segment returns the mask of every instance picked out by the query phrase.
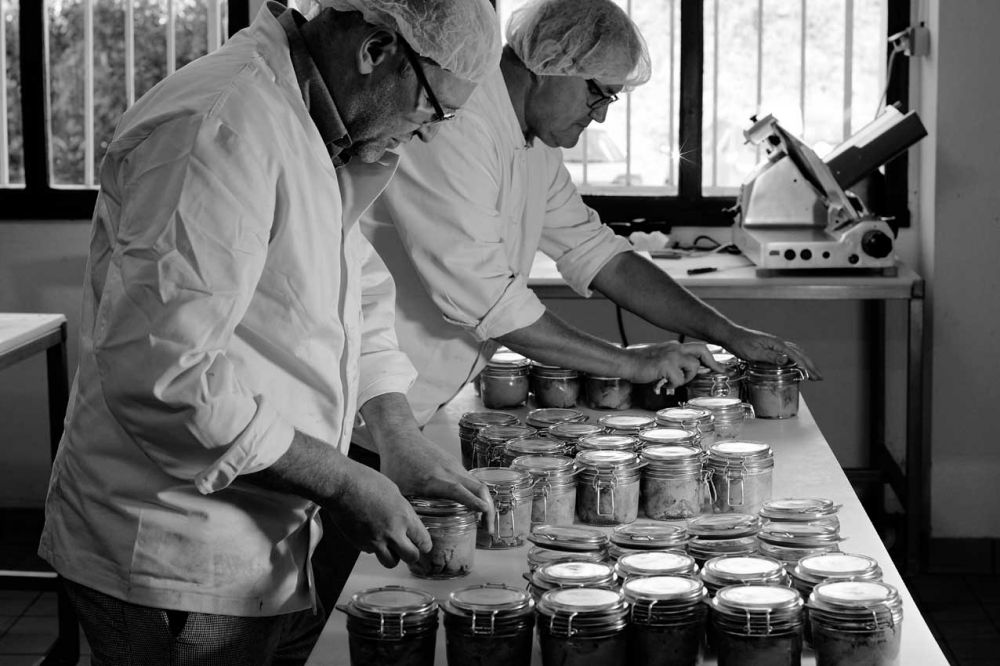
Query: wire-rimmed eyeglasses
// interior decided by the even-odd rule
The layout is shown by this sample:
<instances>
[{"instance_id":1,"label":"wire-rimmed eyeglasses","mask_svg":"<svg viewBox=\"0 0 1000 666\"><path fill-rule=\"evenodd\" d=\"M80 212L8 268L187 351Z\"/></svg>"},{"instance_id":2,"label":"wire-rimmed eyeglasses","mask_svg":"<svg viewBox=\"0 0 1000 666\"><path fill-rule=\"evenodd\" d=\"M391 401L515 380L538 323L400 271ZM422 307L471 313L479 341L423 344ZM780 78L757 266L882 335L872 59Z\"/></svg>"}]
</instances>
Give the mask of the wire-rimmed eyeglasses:
<instances>
[{"instance_id":1,"label":"wire-rimmed eyeglasses","mask_svg":"<svg viewBox=\"0 0 1000 666\"><path fill-rule=\"evenodd\" d=\"M419 57L412 49L406 41L400 36L399 40L402 45L404 53L414 71L418 81L434 109L435 113L434 117L427 124L435 124L453 119L455 116L455 112L446 112L435 95L429 84L424 71L419 61Z\"/></svg>"},{"instance_id":2,"label":"wire-rimmed eyeglasses","mask_svg":"<svg viewBox=\"0 0 1000 666\"><path fill-rule=\"evenodd\" d=\"M595 101L586 103L588 107L592 112L608 106L619 99L616 94L609 94L603 90L601 88L594 79L586 79L589 93L597 97Z\"/></svg>"}]
</instances>

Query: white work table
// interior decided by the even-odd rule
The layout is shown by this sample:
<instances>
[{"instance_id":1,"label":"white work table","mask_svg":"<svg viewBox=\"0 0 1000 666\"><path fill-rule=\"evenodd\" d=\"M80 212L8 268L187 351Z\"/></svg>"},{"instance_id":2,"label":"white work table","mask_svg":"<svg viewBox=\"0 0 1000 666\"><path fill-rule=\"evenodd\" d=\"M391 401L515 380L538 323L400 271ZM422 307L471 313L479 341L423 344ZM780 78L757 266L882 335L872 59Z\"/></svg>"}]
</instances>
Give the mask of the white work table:
<instances>
[{"instance_id":1,"label":"white work table","mask_svg":"<svg viewBox=\"0 0 1000 666\"><path fill-rule=\"evenodd\" d=\"M875 558L883 568L884 581L897 587L903 600L904 613L900 665L946 666L948 662L933 637L845 475L803 401L797 417L786 421L753 419L744 427L743 438L771 443L774 453L773 497L809 496L828 498L842 505L839 514L842 535L847 538L841 546L843 551L865 554ZM374 556L362 554L338 603L346 603L354 593L364 589L392 584L419 588L444 601L452 590L469 585L491 582L524 587L528 545L517 549L493 551L477 549L472 572L464 578L441 581L414 578L403 563L390 571L382 567ZM457 424L463 412L483 410L470 386L437 414L424 430L430 439L458 457L459 445ZM350 664L345 614L334 610L306 666L345 666ZM438 631L435 665L446 665L443 622ZM801 663L808 665L816 664L812 651L806 649ZM540 666L541 661L536 637L532 666ZM509 410L523 419L527 409ZM594 418L597 411L582 409ZM637 410L622 413L643 413Z\"/></svg>"}]
</instances>

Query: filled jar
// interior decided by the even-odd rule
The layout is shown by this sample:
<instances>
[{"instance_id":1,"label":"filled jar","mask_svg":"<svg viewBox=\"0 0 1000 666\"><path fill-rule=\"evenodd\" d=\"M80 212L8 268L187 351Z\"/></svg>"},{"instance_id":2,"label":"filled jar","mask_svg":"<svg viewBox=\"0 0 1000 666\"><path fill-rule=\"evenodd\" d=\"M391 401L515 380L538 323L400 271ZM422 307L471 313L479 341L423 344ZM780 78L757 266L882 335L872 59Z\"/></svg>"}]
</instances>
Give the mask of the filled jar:
<instances>
[{"instance_id":1,"label":"filled jar","mask_svg":"<svg viewBox=\"0 0 1000 666\"><path fill-rule=\"evenodd\" d=\"M410 497L409 501L430 535L432 543L431 551L425 553L421 553L418 560L407 565L412 574L420 578L449 579L467 575L472 569L476 544L476 532L478 519L474 511L461 503L444 499L417 497Z\"/></svg>"},{"instance_id":2,"label":"filled jar","mask_svg":"<svg viewBox=\"0 0 1000 666\"><path fill-rule=\"evenodd\" d=\"M598 434L581 437L577 442L577 452L599 450L606 450L625 451L631 453L635 453L638 447L639 439L628 435L614 434Z\"/></svg>"},{"instance_id":3,"label":"filled jar","mask_svg":"<svg viewBox=\"0 0 1000 666\"><path fill-rule=\"evenodd\" d=\"M629 663L647 666L694 666L698 663L700 646L707 609L705 602L706 592L700 581L686 577L666 576L629 578L622 584L622 593L629 606L630 635L629 640Z\"/></svg>"},{"instance_id":4,"label":"filled jar","mask_svg":"<svg viewBox=\"0 0 1000 666\"><path fill-rule=\"evenodd\" d=\"M537 567L550 562L561 561L582 561L605 562L608 558L608 536L599 530L575 525L535 525L527 538L534 546L527 554L529 571L534 571Z\"/></svg>"},{"instance_id":5,"label":"filled jar","mask_svg":"<svg viewBox=\"0 0 1000 666\"><path fill-rule=\"evenodd\" d=\"M712 630L711 639L717 654L719 666L798 666L801 662L802 640L802 600L797 591L786 586L772 585L735 585L721 588L710 601Z\"/></svg>"},{"instance_id":6,"label":"filled jar","mask_svg":"<svg viewBox=\"0 0 1000 666\"><path fill-rule=\"evenodd\" d=\"M588 406L594 409L625 410L631 408L631 381L620 377L606 377L591 375L586 375L583 383Z\"/></svg>"},{"instance_id":7,"label":"filled jar","mask_svg":"<svg viewBox=\"0 0 1000 666\"><path fill-rule=\"evenodd\" d=\"M694 577L698 572L698 567L693 557L683 552L669 551L643 551L624 554L618 559L615 565L615 573L619 579L626 580L637 577L662 576L671 576Z\"/></svg>"},{"instance_id":8,"label":"filled jar","mask_svg":"<svg viewBox=\"0 0 1000 666\"><path fill-rule=\"evenodd\" d=\"M620 591L598 588L561 588L545 591L537 605L538 634L543 666L626 666L628 658L626 629L627 625L628 607Z\"/></svg>"},{"instance_id":9,"label":"filled jar","mask_svg":"<svg viewBox=\"0 0 1000 666\"><path fill-rule=\"evenodd\" d=\"M392 585L368 589L354 594L343 609L346 615L351 666L433 666L438 620L438 603L432 595L415 589Z\"/></svg>"},{"instance_id":10,"label":"filled jar","mask_svg":"<svg viewBox=\"0 0 1000 666\"><path fill-rule=\"evenodd\" d=\"M603 416L598 419L598 423L602 426L607 434L616 435L633 436L637 437L641 432L655 425L655 420L652 416L630 414L626 415L613 414Z\"/></svg>"},{"instance_id":11,"label":"filled jar","mask_svg":"<svg viewBox=\"0 0 1000 666\"><path fill-rule=\"evenodd\" d=\"M567 447L567 455L575 456L577 452L577 445L579 440L584 437L592 435L601 434L605 432L603 427L595 423L573 422L560 422L549 427L547 431L549 437L556 439L564 443Z\"/></svg>"},{"instance_id":12,"label":"filled jar","mask_svg":"<svg viewBox=\"0 0 1000 666\"><path fill-rule=\"evenodd\" d=\"M733 513L725 514L705 515L689 520L687 528L689 536L687 550L701 566L708 560L718 556L730 554L754 554L757 550L756 535L762 525L760 519L755 515Z\"/></svg>"},{"instance_id":13,"label":"filled jar","mask_svg":"<svg viewBox=\"0 0 1000 666\"><path fill-rule=\"evenodd\" d=\"M476 547L487 549L500 549L515 548L522 545L530 530L533 493L531 476L526 471L501 467L473 468L470 473L486 485L493 500L495 510L494 515L493 534L490 534L485 513L479 524L476 536Z\"/></svg>"},{"instance_id":14,"label":"filled jar","mask_svg":"<svg viewBox=\"0 0 1000 666\"><path fill-rule=\"evenodd\" d=\"M586 421L587 417L583 412L574 409L560 408L540 408L529 411L525 420L526 424L542 431L545 431L555 425L561 423L573 423Z\"/></svg>"},{"instance_id":15,"label":"filled jar","mask_svg":"<svg viewBox=\"0 0 1000 666\"><path fill-rule=\"evenodd\" d=\"M744 365L737 358L735 363L724 365L725 371L717 372L707 367L703 367L698 370L696 376L685 386L688 400L698 397L717 397L728 396L742 398L744 393L745 377ZM716 360L720 357L735 359L731 354L716 354Z\"/></svg>"},{"instance_id":16,"label":"filled jar","mask_svg":"<svg viewBox=\"0 0 1000 666\"><path fill-rule=\"evenodd\" d=\"M627 553L652 551L673 550L683 552L688 539L687 530L684 525L638 521L633 523L616 526L613 530L610 539L609 555L614 561Z\"/></svg>"},{"instance_id":17,"label":"filled jar","mask_svg":"<svg viewBox=\"0 0 1000 666\"><path fill-rule=\"evenodd\" d=\"M536 405L543 408L567 408L574 407L578 402L581 389L581 379L578 371L545 364L536 361L531 364L530 375L530 384Z\"/></svg>"},{"instance_id":18,"label":"filled jar","mask_svg":"<svg viewBox=\"0 0 1000 666\"><path fill-rule=\"evenodd\" d=\"M830 581L817 584L808 598L809 621L817 666L852 666L856 664L869 664L875 666L893 666L899 663L899 653L903 618L902 603L896 588L881 581Z\"/></svg>"},{"instance_id":19,"label":"filled jar","mask_svg":"<svg viewBox=\"0 0 1000 666\"><path fill-rule=\"evenodd\" d=\"M564 456L538 455L529 455L516 458L510 464L510 468L526 472L532 477L532 492L531 525L545 524L554 525L572 524L575 518L576 498L575 478L577 471L575 460Z\"/></svg>"},{"instance_id":20,"label":"filled jar","mask_svg":"<svg viewBox=\"0 0 1000 666\"><path fill-rule=\"evenodd\" d=\"M768 522L763 525L757 535L760 552L771 556L785 563L791 570L801 558L813 555L838 551L842 539L839 535L839 529L833 526L819 523L774 523Z\"/></svg>"},{"instance_id":21,"label":"filled jar","mask_svg":"<svg viewBox=\"0 0 1000 666\"><path fill-rule=\"evenodd\" d=\"M580 471L577 477L577 517L580 522L596 525L615 525L634 521L638 514L641 470L643 465L634 454L626 451L593 450L579 452L576 458Z\"/></svg>"},{"instance_id":22,"label":"filled jar","mask_svg":"<svg viewBox=\"0 0 1000 666\"><path fill-rule=\"evenodd\" d=\"M674 407L657 411L656 416L656 423L661 427L691 430L698 432L701 438L701 447L706 451L716 441L714 420L714 416L711 410L701 408Z\"/></svg>"},{"instance_id":23,"label":"filled jar","mask_svg":"<svg viewBox=\"0 0 1000 666\"><path fill-rule=\"evenodd\" d=\"M559 561L538 566L531 574L529 588L532 596L537 602L543 593L551 589L577 587L598 587L611 589L615 586L616 580L614 570L609 564L589 561Z\"/></svg>"},{"instance_id":24,"label":"filled jar","mask_svg":"<svg viewBox=\"0 0 1000 666\"><path fill-rule=\"evenodd\" d=\"M483 427L478 431L473 440L473 467L486 467L503 466L507 442L517 439L524 439L536 437L538 431L534 428L526 425L512 424L510 425L492 425Z\"/></svg>"},{"instance_id":25,"label":"filled jar","mask_svg":"<svg viewBox=\"0 0 1000 666\"><path fill-rule=\"evenodd\" d=\"M516 457L535 455L540 456L565 456L568 448L563 442L549 438L532 437L528 438L510 440L504 444L503 466L509 466Z\"/></svg>"},{"instance_id":26,"label":"filled jar","mask_svg":"<svg viewBox=\"0 0 1000 666\"><path fill-rule=\"evenodd\" d=\"M642 432L638 435L640 442L640 447L652 445L673 445L701 447L701 436L698 430L683 428L653 427Z\"/></svg>"},{"instance_id":27,"label":"filled jar","mask_svg":"<svg viewBox=\"0 0 1000 666\"><path fill-rule=\"evenodd\" d=\"M448 599L443 605L447 660L449 664L466 664L472 666L507 666L530 663L535 619L533 601L526 591L500 584L485 584L461 588L450 593Z\"/></svg>"},{"instance_id":28,"label":"filled jar","mask_svg":"<svg viewBox=\"0 0 1000 666\"><path fill-rule=\"evenodd\" d=\"M731 554L715 557L706 561L701 571L701 578L711 597L721 588L739 584L766 584L787 585L788 580L783 564L773 558L759 555L748 555Z\"/></svg>"},{"instance_id":29,"label":"filled jar","mask_svg":"<svg viewBox=\"0 0 1000 666\"><path fill-rule=\"evenodd\" d=\"M703 467L704 451L698 446L650 445L641 450L640 457L647 464L643 470L640 489L643 508L647 517L656 520L667 520L689 518L700 514L707 495L705 473Z\"/></svg>"},{"instance_id":30,"label":"filled jar","mask_svg":"<svg viewBox=\"0 0 1000 666\"><path fill-rule=\"evenodd\" d=\"M759 512L762 519L772 522L791 522L820 523L839 528L839 520L837 516L840 506L829 499L807 497L805 498L784 498L772 499L764 502Z\"/></svg>"},{"instance_id":31,"label":"filled jar","mask_svg":"<svg viewBox=\"0 0 1000 666\"><path fill-rule=\"evenodd\" d=\"M492 425L500 425L504 426L515 425L519 423L518 418L513 414L495 411L489 412L468 412L462 415L458 423L462 463L466 470L476 466L473 453L475 436L482 428Z\"/></svg>"},{"instance_id":32,"label":"filled jar","mask_svg":"<svg viewBox=\"0 0 1000 666\"><path fill-rule=\"evenodd\" d=\"M773 454L770 445L760 442L728 440L715 443L709 451L705 464L710 474L710 489L712 496L713 508L716 513L737 513L756 514L767 500L771 499L772 490Z\"/></svg>"},{"instance_id":33,"label":"filled jar","mask_svg":"<svg viewBox=\"0 0 1000 666\"><path fill-rule=\"evenodd\" d=\"M783 365L755 361L750 363L747 375L747 385L748 401L753 407L757 418L778 419L792 418L797 415L799 404L799 383L806 378L806 373L793 362Z\"/></svg>"},{"instance_id":34,"label":"filled jar","mask_svg":"<svg viewBox=\"0 0 1000 666\"><path fill-rule=\"evenodd\" d=\"M527 401L529 390L529 371L530 361L519 354L512 352L497 352L489 361L479 376L480 394L483 405L490 409L505 409L519 407Z\"/></svg>"},{"instance_id":35,"label":"filled jar","mask_svg":"<svg viewBox=\"0 0 1000 666\"><path fill-rule=\"evenodd\" d=\"M690 399L683 404L687 407L707 409L711 411L714 417L714 424L716 441L726 439L735 439L739 437L742 431L745 420L754 418L755 414L752 406L748 403L744 403L738 397L730 396L719 397L711 396L709 397L698 397Z\"/></svg>"},{"instance_id":36,"label":"filled jar","mask_svg":"<svg viewBox=\"0 0 1000 666\"><path fill-rule=\"evenodd\" d=\"M863 554L831 552L806 556L800 559L794 567L789 571L792 584L806 600L816 585L822 582L837 580L882 580L882 569L875 559Z\"/></svg>"}]
</instances>

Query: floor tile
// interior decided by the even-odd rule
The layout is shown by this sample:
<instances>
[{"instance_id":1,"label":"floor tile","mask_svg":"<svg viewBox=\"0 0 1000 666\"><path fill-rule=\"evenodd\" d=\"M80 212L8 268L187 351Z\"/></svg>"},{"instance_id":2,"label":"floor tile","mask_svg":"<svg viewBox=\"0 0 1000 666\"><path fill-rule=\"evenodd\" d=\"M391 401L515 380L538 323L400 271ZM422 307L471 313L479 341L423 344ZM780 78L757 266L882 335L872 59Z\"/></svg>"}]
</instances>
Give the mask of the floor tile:
<instances>
[{"instance_id":1,"label":"floor tile","mask_svg":"<svg viewBox=\"0 0 1000 666\"><path fill-rule=\"evenodd\" d=\"M983 606L974 599L971 603L967 602L960 605L955 605L945 608L933 609L924 611L924 616L934 622L952 622L963 621L971 623L980 623L989 624L991 621Z\"/></svg>"},{"instance_id":2,"label":"floor tile","mask_svg":"<svg viewBox=\"0 0 1000 666\"><path fill-rule=\"evenodd\" d=\"M57 594L54 592L44 592L36 598L28 609L23 613L28 616L44 616L55 617L57 614Z\"/></svg>"},{"instance_id":3,"label":"floor tile","mask_svg":"<svg viewBox=\"0 0 1000 666\"><path fill-rule=\"evenodd\" d=\"M54 618L22 616L11 626L0 640L0 655L42 655L49 649L57 634L57 627Z\"/></svg>"},{"instance_id":4,"label":"floor tile","mask_svg":"<svg viewBox=\"0 0 1000 666\"><path fill-rule=\"evenodd\" d=\"M17 616L22 614L34 601L38 597L39 593L34 591L22 592L8 592L12 596L0 597L0 615L5 616Z\"/></svg>"},{"instance_id":5,"label":"floor tile","mask_svg":"<svg viewBox=\"0 0 1000 666\"><path fill-rule=\"evenodd\" d=\"M18 655L0 654L0 662L5 666L38 666L41 662L43 658L41 655Z\"/></svg>"},{"instance_id":6,"label":"floor tile","mask_svg":"<svg viewBox=\"0 0 1000 666\"><path fill-rule=\"evenodd\" d=\"M997 656L1000 652L1000 636L995 632L987 635L966 637L949 640L949 645L960 665L964 664L966 660L992 658L995 665L997 661Z\"/></svg>"},{"instance_id":7,"label":"floor tile","mask_svg":"<svg viewBox=\"0 0 1000 666\"><path fill-rule=\"evenodd\" d=\"M0 615L0 636L2 636L15 622L18 618L18 616L4 616Z\"/></svg>"}]
</instances>

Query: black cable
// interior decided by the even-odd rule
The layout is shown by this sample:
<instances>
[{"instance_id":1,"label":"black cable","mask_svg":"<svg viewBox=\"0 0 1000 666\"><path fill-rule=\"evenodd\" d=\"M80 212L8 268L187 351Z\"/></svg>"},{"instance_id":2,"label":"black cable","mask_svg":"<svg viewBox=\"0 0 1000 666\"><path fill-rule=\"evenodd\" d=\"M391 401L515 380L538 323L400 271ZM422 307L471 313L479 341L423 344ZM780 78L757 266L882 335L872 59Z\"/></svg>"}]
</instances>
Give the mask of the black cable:
<instances>
[{"instance_id":1,"label":"black cable","mask_svg":"<svg viewBox=\"0 0 1000 666\"><path fill-rule=\"evenodd\" d=\"M619 333L622 346L624 348L628 348L628 341L623 321L622 308L617 305L615 306L616 312L616 316Z\"/></svg>"}]
</instances>

